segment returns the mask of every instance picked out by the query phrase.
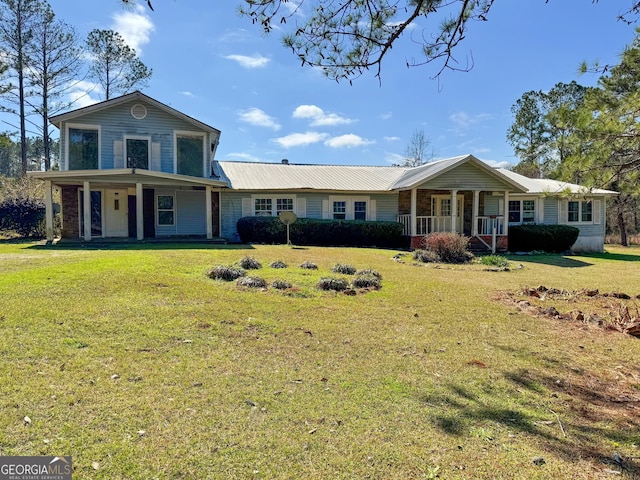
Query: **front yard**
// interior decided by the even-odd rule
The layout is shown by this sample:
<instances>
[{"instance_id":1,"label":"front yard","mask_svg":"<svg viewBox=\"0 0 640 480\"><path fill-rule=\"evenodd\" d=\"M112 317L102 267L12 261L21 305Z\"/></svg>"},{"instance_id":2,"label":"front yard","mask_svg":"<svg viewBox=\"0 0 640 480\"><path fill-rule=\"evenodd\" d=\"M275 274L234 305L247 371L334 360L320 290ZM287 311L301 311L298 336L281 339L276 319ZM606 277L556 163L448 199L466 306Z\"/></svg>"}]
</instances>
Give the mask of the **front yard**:
<instances>
[{"instance_id":1,"label":"front yard","mask_svg":"<svg viewBox=\"0 0 640 480\"><path fill-rule=\"evenodd\" d=\"M72 455L75 478L377 478L381 479L450 478L574 478L639 478L640 465L640 339L588 323L535 315L497 299L539 286L574 291L590 289L639 295L640 249L608 246L609 254L585 256L514 256L510 271L486 271L482 265L414 265L409 255L393 258L399 252L388 250L274 246L122 245L98 249L0 242L0 455ZM349 295L317 290L316 283L338 263L380 272L382 288ZM212 266L233 264L248 255L264 265L257 273L269 283L281 279L293 284L289 290L243 288L206 276ZM317 263L318 271L298 267L304 261ZM284 270L268 267L278 259L289 265Z\"/></svg>"}]
</instances>

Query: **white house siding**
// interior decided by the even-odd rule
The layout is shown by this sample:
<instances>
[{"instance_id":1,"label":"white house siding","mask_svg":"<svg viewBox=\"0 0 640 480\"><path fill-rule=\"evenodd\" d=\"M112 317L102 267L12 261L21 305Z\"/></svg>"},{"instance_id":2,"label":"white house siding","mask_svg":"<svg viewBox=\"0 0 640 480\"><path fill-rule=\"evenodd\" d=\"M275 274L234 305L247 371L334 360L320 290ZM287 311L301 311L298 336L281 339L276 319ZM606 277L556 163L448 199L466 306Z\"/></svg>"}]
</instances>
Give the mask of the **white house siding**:
<instances>
[{"instance_id":1,"label":"white house siding","mask_svg":"<svg viewBox=\"0 0 640 480\"><path fill-rule=\"evenodd\" d=\"M329 197L344 195L340 192L323 193L309 192L245 192L237 192L222 190L220 208L221 214L221 236L231 241L240 241L236 227L237 222L243 215L243 199L251 199L252 195L264 194L265 196L284 195L295 195L296 199L303 199L306 203L306 218L323 219L322 201L328 201ZM351 193L347 196L369 197L370 203L375 201L376 207L376 221L396 221L397 215L398 193L393 191L388 194Z\"/></svg>"},{"instance_id":2,"label":"white house siding","mask_svg":"<svg viewBox=\"0 0 640 480\"><path fill-rule=\"evenodd\" d=\"M106 109L91 113L72 119L68 123L87 125L101 125L101 169L108 169L118 168L114 164L114 141L123 141L125 136L140 136L151 137L151 142L160 144L161 171L165 173L174 173L174 131L190 131L200 133L204 132L193 125L169 114L143 101L134 100ZM139 103L144 104L147 109L147 116L141 120L135 119L131 114L131 106ZM60 130L60 142L64 145L66 141L66 132L65 123ZM206 145L205 152L207 166L210 162L211 149ZM65 156L65 148L63 147L61 155ZM67 168L65 157L64 169ZM206 139L210 140L208 134ZM150 170L152 166L150 161Z\"/></svg>"},{"instance_id":3,"label":"white house siding","mask_svg":"<svg viewBox=\"0 0 640 480\"><path fill-rule=\"evenodd\" d=\"M161 188L156 188L154 200L154 216L155 232L157 237L183 235L206 235L206 196L205 191L200 190ZM161 226L157 224L158 219L157 214L157 195L174 195L174 225L170 226Z\"/></svg>"}]
</instances>

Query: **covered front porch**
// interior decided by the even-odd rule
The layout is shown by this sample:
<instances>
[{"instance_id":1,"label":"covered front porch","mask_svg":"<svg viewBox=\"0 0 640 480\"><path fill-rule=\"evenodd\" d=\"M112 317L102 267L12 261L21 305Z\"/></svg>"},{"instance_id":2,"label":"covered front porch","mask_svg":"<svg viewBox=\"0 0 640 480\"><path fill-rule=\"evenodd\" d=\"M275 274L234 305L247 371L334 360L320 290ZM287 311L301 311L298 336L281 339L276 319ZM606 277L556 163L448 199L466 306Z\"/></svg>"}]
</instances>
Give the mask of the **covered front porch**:
<instances>
[{"instance_id":1,"label":"covered front porch","mask_svg":"<svg viewBox=\"0 0 640 480\"><path fill-rule=\"evenodd\" d=\"M220 233L220 214L219 210L220 190L224 183L214 180L156 172L140 169L114 169L110 170L91 170L56 172L34 172L30 175L45 182L46 234L48 242L53 240L53 188L57 186L61 190L62 238L90 241L94 239L117 238L129 238L139 240L153 238L191 235L213 240Z\"/></svg>"},{"instance_id":2,"label":"covered front porch","mask_svg":"<svg viewBox=\"0 0 640 480\"><path fill-rule=\"evenodd\" d=\"M505 207L509 201L509 190L498 191L455 189L444 190L440 189L415 188L399 192L399 209L398 222L403 225L403 233L411 238L411 248L420 248L424 237L429 234L439 232L453 232L470 237L472 243L477 243L494 252L508 249L508 222L505 215Z\"/></svg>"}]
</instances>

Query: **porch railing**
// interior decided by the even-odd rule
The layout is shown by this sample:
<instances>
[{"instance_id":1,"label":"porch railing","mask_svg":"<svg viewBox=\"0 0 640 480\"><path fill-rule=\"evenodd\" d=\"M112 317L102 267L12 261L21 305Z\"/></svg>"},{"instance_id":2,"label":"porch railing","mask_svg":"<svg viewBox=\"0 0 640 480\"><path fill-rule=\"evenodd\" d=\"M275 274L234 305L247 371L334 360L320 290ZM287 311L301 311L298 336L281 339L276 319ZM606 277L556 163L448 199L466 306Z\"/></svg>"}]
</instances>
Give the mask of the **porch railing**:
<instances>
[{"instance_id":1,"label":"porch railing","mask_svg":"<svg viewBox=\"0 0 640 480\"><path fill-rule=\"evenodd\" d=\"M504 216L491 217L487 216L477 216L478 228L478 235L492 235L493 233L494 223L496 227L496 235L504 235Z\"/></svg>"},{"instance_id":2,"label":"porch railing","mask_svg":"<svg viewBox=\"0 0 640 480\"><path fill-rule=\"evenodd\" d=\"M415 235L425 235L436 232L446 232L451 231L451 216L442 217L434 216L416 216L416 231ZM493 217L487 216L477 216L478 235L492 235L494 222L496 226L496 235L504 235L504 216ZM403 225L403 235L411 235L411 214L404 214L397 217L397 221Z\"/></svg>"}]
</instances>

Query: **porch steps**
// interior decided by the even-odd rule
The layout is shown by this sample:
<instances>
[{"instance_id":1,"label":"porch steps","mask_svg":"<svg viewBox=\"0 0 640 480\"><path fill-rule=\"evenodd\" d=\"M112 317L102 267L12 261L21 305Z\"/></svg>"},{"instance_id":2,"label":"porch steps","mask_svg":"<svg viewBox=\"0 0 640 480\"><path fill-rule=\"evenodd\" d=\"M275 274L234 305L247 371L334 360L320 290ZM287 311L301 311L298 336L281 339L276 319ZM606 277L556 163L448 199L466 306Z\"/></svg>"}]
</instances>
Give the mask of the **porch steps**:
<instances>
[{"instance_id":1,"label":"porch steps","mask_svg":"<svg viewBox=\"0 0 640 480\"><path fill-rule=\"evenodd\" d=\"M481 240L476 237L471 237L468 246L468 250L475 255L484 255L491 254L491 249L486 246Z\"/></svg>"}]
</instances>

